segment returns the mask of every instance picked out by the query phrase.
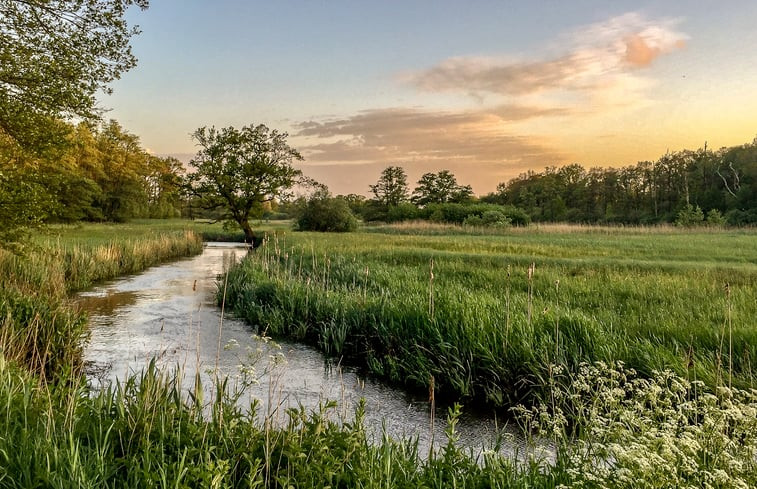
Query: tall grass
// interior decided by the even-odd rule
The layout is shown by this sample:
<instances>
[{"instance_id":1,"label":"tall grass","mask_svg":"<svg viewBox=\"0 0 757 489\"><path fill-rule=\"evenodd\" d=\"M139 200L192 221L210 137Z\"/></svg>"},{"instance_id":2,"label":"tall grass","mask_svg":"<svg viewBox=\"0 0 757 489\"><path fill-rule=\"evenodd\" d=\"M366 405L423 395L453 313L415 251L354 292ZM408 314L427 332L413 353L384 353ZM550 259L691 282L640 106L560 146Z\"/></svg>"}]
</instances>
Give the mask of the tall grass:
<instances>
[{"instance_id":1,"label":"tall grass","mask_svg":"<svg viewBox=\"0 0 757 489\"><path fill-rule=\"evenodd\" d=\"M100 281L139 271L166 260L197 253L202 249L202 241L195 232L178 230L158 233L149 228L132 228L129 233L116 234L111 226L92 225L81 228L58 228L56 236L38 236L34 248L22 257L0 249L0 349L6 359L14 361L46 377L59 376L79 367L82 343L86 336L86 318L74 308L69 299L70 292L84 289ZM86 228L93 232L87 236Z\"/></svg>"},{"instance_id":2,"label":"tall grass","mask_svg":"<svg viewBox=\"0 0 757 489\"><path fill-rule=\"evenodd\" d=\"M757 304L753 301L757 293L757 244L752 233L591 234L558 232L496 236L398 236L372 233L335 238L312 234L271 237L265 246L228 273L227 307L268 334L284 336L316 345L324 352L365 368L373 375L418 389L426 387L431 376L441 394L505 407L545 397L554 363L575 371L583 362L622 361L646 376L664 367L713 387L732 377L734 386L750 388L754 372L751 360L757 353ZM429 282L429 264L433 261L433 282Z\"/></svg>"},{"instance_id":3,"label":"tall grass","mask_svg":"<svg viewBox=\"0 0 757 489\"><path fill-rule=\"evenodd\" d=\"M153 253L148 240L138 246L135 235L110 245L106 236L91 236L92 262L74 256L89 249L69 236L28 263L3 255L3 270L18 271L16 277L3 275L2 316L25 327L3 327L0 357L0 487L111 487L398 488L501 487L516 488L757 487L757 398L755 391L729 387L725 374L733 372L733 386L745 384L753 371L747 355L742 361L736 355L754 325L754 241L722 240L741 250L715 249L709 259L692 266L686 257L702 244L696 239L678 255L667 256L665 238L650 243L623 236L625 249L610 254L608 241L580 250L581 237L523 238L519 244L500 237L370 237L364 234L334 242L323 236L275 237L228 275L227 297L262 326L309 340L391 378L392 372L423 385L433 378L432 398L440 384L470 397L505 403L520 389L537 389L547 395L513 411L531 442L520 458L502 458L495 444L476 456L457 447L455 429L459 408L449 411L445 447L420 455L417 440L368 439L359 406L352 421L345 421L331 402L312 412L291 408L284 426L257 415L257 404L240 405L245 396L221 379L208 389L198 378L188 393L180 372L158 371L153 362L142 373L101 391L91 392L81 376L67 375L64 382L50 382L30 372L21 352L30 353L46 376L52 354L68 339L74 346L80 319L64 299L73 288L119 269L149 264L156 253L192 252L197 238L187 233L172 245L159 239ZM637 362L649 369L638 373L619 364L585 363L580 359L645 350L651 355ZM24 351L16 347L21 337L39 338L52 330L56 335ZM711 389L696 379L717 364L716 388ZM67 254L59 288L44 280L61 276L50 263ZM94 271L66 284L66 268ZM683 375L652 368L659 363L678 363ZM583 253L603 258L590 265ZM519 255L517 249L541 250Z\"/></svg>"},{"instance_id":4,"label":"tall grass","mask_svg":"<svg viewBox=\"0 0 757 489\"><path fill-rule=\"evenodd\" d=\"M290 408L283 426L255 416L257 405L241 407L238 393L230 390L224 380L215 385L211 399L205 399L199 377L190 393L183 390L180 373L158 371L153 363L142 373L111 388L92 394L83 383L63 384L43 383L0 358L0 488L41 487L62 488L79 487L400 488L430 488L469 487L522 488L753 487L757 480L754 454L757 449L756 394L725 387L718 397L693 390L696 386L668 372L657 373L652 380L639 379L628 369L583 365L570 388L556 387L555 397L569 398L569 405L582 419L580 434L565 424L566 413L543 405L518 410L518 420L537 437L518 458L504 458L495 444L477 455L457 447L456 425L459 409L452 409L447 420L446 443L438 452L419 454L417 440L396 440L385 437L371 442L362 423L362 407L357 408L353 422L341 422L333 402L311 412ZM537 439L551 440L552 448L546 452L534 446Z\"/></svg>"}]
</instances>

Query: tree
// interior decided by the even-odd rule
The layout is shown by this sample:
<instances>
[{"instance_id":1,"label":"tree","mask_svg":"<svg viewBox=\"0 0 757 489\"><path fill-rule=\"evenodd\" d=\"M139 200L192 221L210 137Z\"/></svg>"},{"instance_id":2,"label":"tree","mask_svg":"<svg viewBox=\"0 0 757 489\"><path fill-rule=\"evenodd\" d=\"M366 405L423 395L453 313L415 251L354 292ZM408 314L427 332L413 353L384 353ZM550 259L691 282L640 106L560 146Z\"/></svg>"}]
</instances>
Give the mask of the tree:
<instances>
[{"instance_id":1,"label":"tree","mask_svg":"<svg viewBox=\"0 0 757 489\"><path fill-rule=\"evenodd\" d=\"M64 122L71 119L94 120L99 116L95 95L99 92L109 93L108 84L135 65L136 59L131 52L129 41L138 31L124 20L124 14L131 4L147 9L148 0L0 0L0 175L0 229L0 244L12 248L25 230L56 214L60 195L71 196L69 188L87 196L80 201L85 208L91 200L92 182L81 180L71 171L59 179L49 172L41 176L38 157L49 162L57 160L50 154L65 148L73 128ZM79 217L78 211L61 217Z\"/></svg>"},{"instance_id":2,"label":"tree","mask_svg":"<svg viewBox=\"0 0 757 489\"><path fill-rule=\"evenodd\" d=\"M31 165L27 165L22 154L18 152L14 155L6 152L0 146L0 158L4 162L0 169L0 245L14 252L21 250L22 239L26 236L29 227L40 224L47 216L52 205L50 201L50 194L46 192L44 187L37 182L36 175Z\"/></svg>"},{"instance_id":3,"label":"tree","mask_svg":"<svg viewBox=\"0 0 757 489\"><path fill-rule=\"evenodd\" d=\"M98 91L110 93L109 83L119 78L121 73L134 67L136 63L129 44L130 38L138 33L138 29L127 24L123 17L129 5L136 5L143 9L147 8L148 0L0 0L0 130L11 137L23 147L36 149L56 141L55 119L68 119L72 117L96 119L98 115L95 96Z\"/></svg>"},{"instance_id":4,"label":"tree","mask_svg":"<svg viewBox=\"0 0 757 489\"><path fill-rule=\"evenodd\" d=\"M418 182L418 185L413 193L412 201L417 205L423 206L432 203L462 202L470 200L473 195L472 188L468 185L462 186L457 184L456 177L448 170L443 170L436 173L425 173Z\"/></svg>"},{"instance_id":5,"label":"tree","mask_svg":"<svg viewBox=\"0 0 757 489\"><path fill-rule=\"evenodd\" d=\"M409 196L406 173L403 168L398 166L389 166L383 170L379 179L375 185L370 185L370 189L373 193L377 202L385 206L395 206L402 202L407 201Z\"/></svg>"},{"instance_id":6,"label":"tree","mask_svg":"<svg viewBox=\"0 0 757 489\"><path fill-rule=\"evenodd\" d=\"M358 222L345 199L341 197L332 197L328 189L324 188L313 193L305 202L300 210L296 222L298 230L303 231L336 232L348 232L353 231L357 228Z\"/></svg>"},{"instance_id":7,"label":"tree","mask_svg":"<svg viewBox=\"0 0 757 489\"><path fill-rule=\"evenodd\" d=\"M199 198L200 205L207 209L221 209L221 219L235 221L244 232L246 242L252 244L254 236L249 220L262 211L263 204L281 195L295 184L302 171L293 168L293 163L303 159L299 152L289 146L286 141L288 134L279 132L262 124L256 126L250 125L238 129L231 127L220 129L201 127L191 135L200 148L195 158L190 161L190 167L195 170L187 176L190 192Z\"/></svg>"},{"instance_id":8,"label":"tree","mask_svg":"<svg viewBox=\"0 0 757 489\"><path fill-rule=\"evenodd\" d=\"M146 182L149 206L149 214L151 218L161 218L176 217L180 215L181 206L183 165L178 159L171 157L159 157L148 154L148 173L146 177Z\"/></svg>"}]
</instances>

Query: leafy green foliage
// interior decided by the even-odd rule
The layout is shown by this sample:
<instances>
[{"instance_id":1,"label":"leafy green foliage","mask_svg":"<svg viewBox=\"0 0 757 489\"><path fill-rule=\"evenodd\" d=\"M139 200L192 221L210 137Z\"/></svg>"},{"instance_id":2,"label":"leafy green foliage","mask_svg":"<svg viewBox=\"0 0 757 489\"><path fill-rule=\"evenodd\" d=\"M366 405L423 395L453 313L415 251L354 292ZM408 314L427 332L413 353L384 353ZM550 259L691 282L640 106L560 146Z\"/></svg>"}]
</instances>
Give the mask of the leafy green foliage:
<instances>
[{"instance_id":1,"label":"leafy green foliage","mask_svg":"<svg viewBox=\"0 0 757 489\"><path fill-rule=\"evenodd\" d=\"M229 127L220 129L201 127L192 136L201 148L189 165L195 170L187 176L190 191L199 198L200 205L206 209L221 209L221 219L231 220L237 223L244 232L248 243L253 243L254 235L249 220L262 213L264 203L275 199L294 185L301 172L293 166L294 162L302 160L301 155L286 143L287 135L260 124L256 126L245 126L240 129Z\"/></svg>"},{"instance_id":2,"label":"leafy green foliage","mask_svg":"<svg viewBox=\"0 0 757 489\"><path fill-rule=\"evenodd\" d=\"M422 176L413 192L412 202L419 206L423 206L432 203L463 202L471 200L473 196L472 188L468 185L462 186L457 184L455 176L448 170L443 170L436 173L427 173Z\"/></svg>"},{"instance_id":3,"label":"leafy green foliage","mask_svg":"<svg viewBox=\"0 0 757 489\"><path fill-rule=\"evenodd\" d=\"M352 212L348 203L342 197L333 197L327 192L317 192L305 202L296 219L296 228L301 231L340 232L348 232L357 229L358 221Z\"/></svg>"},{"instance_id":4,"label":"leafy green foliage","mask_svg":"<svg viewBox=\"0 0 757 489\"><path fill-rule=\"evenodd\" d=\"M647 161L623 168L598 168L586 169L576 163L561 168L549 167L541 172L530 171L498 186L497 191L481 198L484 202L513 205L525 209L534 221L567 221L572 222L645 224L677 221L679 211L688 203L707 212L714 209L724 214L732 226L757 223L757 141L751 143L713 151L705 148L694 151L686 150L667 154L653 162Z\"/></svg>"},{"instance_id":5,"label":"leafy green foliage","mask_svg":"<svg viewBox=\"0 0 757 489\"><path fill-rule=\"evenodd\" d=\"M376 184L370 186L370 189L374 196L374 200L379 204L385 207L394 206L407 201L409 194L407 180L407 176L403 168L398 166L389 166L383 170L379 179Z\"/></svg>"},{"instance_id":6,"label":"leafy green foliage","mask_svg":"<svg viewBox=\"0 0 757 489\"><path fill-rule=\"evenodd\" d=\"M108 84L136 65L129 43L130 38L139 31L128 25L123 15L131 4L145 9L149 3L145 0L61 0L45 1L1 0L0 5L0 131L10 136L24 147L38 150L48 145L52 134L57 133L54 120L76 116L88 119L97 118L95 94L99 91L110 92Z\"/></svg>"},{"instance_id":7,"label":"leafy green foliage","mask_svg":"<svg viewBox=\"0 0 757 489\"><path fill-rule=\"evenodd\" d=\"M22 246L23 238L27 235L29 228L41 224L50 209L50 197L45 188L35 181L35 176L30 168L14 164L0 165L0 247L5 247L18 252Z\"/></svg>"},{"instance_id":8,"label":"leafy green foliage","mask_svg":"<svg viewBox=\"0 0 757 489\"><path fill-rule=\"evenodd\" d=\"M457 224L466 223L472 225L480 225L493 224L499 221L503 224L509 223L515 225L522 226L530 223L530 217L522 210L510 205L505 206L486 203L471 203L467 204L455 203L448 203L444 204L429 204L419 212L419 216L432 221ZM484 215L488 216L484 221Z\"/></svg>"},{"instance_id":9,"label":"leafy green foliage","mask_svg":"<svg viewBox=\"0 0 757 489\"><path fill-rule=\"evenodd\" d=\"M675 225L681 227L690 227L701 226L704 221L704 214L699 206L694 206L688 203L683 209L679 211L676 218Z\"/></svg>"},{"instance_id":10,"label":"leafy green foliage","mask_svg":"<svg viewBox=\"0 0 757 489\"><path fill-rule=\"evenodd\" d=\"M498 210L490 210L485 212L480 216L474 214L467 217L462 223L468 226L477 226L501 228L506 228L512 226L512 220L502 212Z\"/></svg>"},{"instance_id":11,"label":"leafy green foliage","mask_svg":"<svg viewBox=\"0 0 757 489\"><path fill-rule=\"evenodd\" d=\"M118 173L125 165L120 165L113 174L105 167L103 175L120 179L112 186L103 185L108 178L96 178L72 159L81 133L66 122L75 118L91 122L98 120L101 113L95 97L98 92L110 93L109 84L137 64L128 42L139 30L128 25L124 17L127 10L132 5L147 9L147 0L58 0L46 1L2 0L0 4L0 174L0 203L6 212L0 212L0 245L18 249L20 240L29 228L47 220L109 219L122 220L144 212L135 208L135 203L144 203L141 182Z\"/></svg>"},{"instance_id":12,"label":"leafy green foliage","mask_svg":"<svg viewBox=\"0 0 757 489\"><path fill-rule=\"evenodd\" d=\"M717 209L712 209L708 212L705 220L708 226L721 227L725 226L727 224L727 220L723 214Z\"/></svg>"}]
</instances>

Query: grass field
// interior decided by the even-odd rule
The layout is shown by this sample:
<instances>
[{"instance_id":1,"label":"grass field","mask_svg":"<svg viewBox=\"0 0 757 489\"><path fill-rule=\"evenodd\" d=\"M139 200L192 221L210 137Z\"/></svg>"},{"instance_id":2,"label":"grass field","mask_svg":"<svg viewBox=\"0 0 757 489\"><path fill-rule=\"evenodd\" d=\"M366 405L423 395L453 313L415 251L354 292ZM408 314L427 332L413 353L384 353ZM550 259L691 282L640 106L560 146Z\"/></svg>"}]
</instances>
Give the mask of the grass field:
<instances>
[{"instance_id":1,"label":"grass field","mask_svg":"<svg viewBox=\"0 0 757 489\"><path fill-rule=\"evenodd\" d=\"M456 447L455 412L449 413L447 446L431 454L420 453L414 440L368 439L357 411L356 421L344 424L331 402L313 413L293 409L286 426L278 427L241 405L220 378L212 399L203 398L200 384L191 392L181 390L180 373L160 372L153 367L108 390L92 393L76 370L69 367L86 330L86 319L71 309L67 294L90 283L199 250L198 235L230 238L217 224L147 221L124 225L53 226L36 238L37 247L24 257L0 254L2 323L0 371L0 487L62 487L449 488L520 488L753 487L757 482L757 392L727 386L732 371L734 385L751 385L751 362L735 353L748 343L754 324L754 235L747 233L682 233L669 230L537 229L509 233L469 235L467 230L397 226L349 235L290 233L284 224L268 228L270 240L231 275L226 296L263 329L311 341L332 355L340 354L386 378L425 388L430 374L447 394L504 405L521 398L533 401L512 411L527 438L554 448L549 457L531 446L517 459L502 458L493 446L475 456ZM581 361L623 355L647 369L637 372L612 362L585 364ZM657 365L669 365L682 374L647 371ZM695 376L722 385L714 390L695 380Z\"/></svg>"},{"instance_id":2,"label":"grass field","mask_svg":"<svg viewBox=\"0 0 757 489\"><path fill-rule=\"evenodd\" d=\"M670 228L616 228L549 226L487 235L460 235L460 228L400 225L378 227L347 235L280 233L230 273L225 302L238 314L274 336L278 335L315 344L324 352L365 368L372 374L416 389L427 388L432 377L439 392L450 396L505 407L547 395L544 387L555 380L554 365L563 366L563 382L584 362L621 361L646 376L667 367L687 379L704 381L708 386L727 385L753 387L757 344L757 235L754 231L683 231Z\"/></svg>"}]
</instances>

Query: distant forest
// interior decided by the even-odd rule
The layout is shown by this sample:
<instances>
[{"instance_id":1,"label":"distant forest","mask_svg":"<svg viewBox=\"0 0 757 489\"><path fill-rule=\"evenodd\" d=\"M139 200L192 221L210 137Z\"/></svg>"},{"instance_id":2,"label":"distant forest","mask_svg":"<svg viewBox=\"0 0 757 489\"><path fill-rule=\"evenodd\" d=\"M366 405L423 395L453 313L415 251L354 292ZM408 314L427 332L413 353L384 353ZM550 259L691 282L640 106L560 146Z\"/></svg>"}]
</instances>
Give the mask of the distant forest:
<instances>
[{"instance_id":1,"label":"distant forest","mask_svg":"<svg viewBox=\"0 0 757 489\"><path fill-rule=\"evenodd\" d=\"M558 168L550 166L540 173L531 171L498 186L497 191L480 198L484 202L515 206L527 212L533 221L559 221L593 223L651 224L675 221L680 213L687 209L699 209L705 215L715 210L731 225L757 224L757 138L751 143L712 151L704 148L695 151L687 150L670 153L653 162L646 161L622 168L585 168L577 163Z\"/></svg>"},{"instance_id":2,"label":"distant forest","mask_svg":"<svg viewBox=\"0 0 757 489\"><path fill-rule=\"evenodd\" d=\"M353 213L366 221L398 221L410 219L425 219L477 225L495 224L518 225L529 221L546 222L649 224L676 222L687 209L694 215L694 223L715 216L715 223L739 226L757 224L757 138L751 143L712 151L708 149L687 150L666 154L656 161L620 168L585 168L577 164L528 172L498 186L496 191L480 197L474 196L468 185L457 185L454 175L446 171L425 175L412 192L401 167L389 167L382 176L390 186L386 194L394 199L366 198L358 194L335 197L346 201ZM187 192L184 165L176 159L154 156L142 147L138 138L124 130L116 121L99 125L59 123L60 143L32 151L14 150L12 144L0 144L2 159L0 170L0 222L28 225L35 222L124 221L134 218L214 217L198 207ZM297 218L306 199L274 202L258 211L261 218ZM376 193L378 185L370 187Z\"/></svg>"}]
</instances>

